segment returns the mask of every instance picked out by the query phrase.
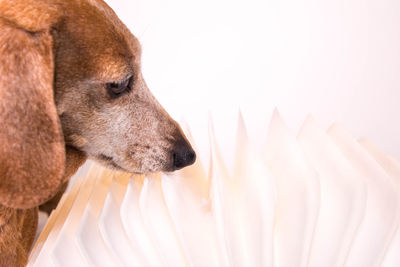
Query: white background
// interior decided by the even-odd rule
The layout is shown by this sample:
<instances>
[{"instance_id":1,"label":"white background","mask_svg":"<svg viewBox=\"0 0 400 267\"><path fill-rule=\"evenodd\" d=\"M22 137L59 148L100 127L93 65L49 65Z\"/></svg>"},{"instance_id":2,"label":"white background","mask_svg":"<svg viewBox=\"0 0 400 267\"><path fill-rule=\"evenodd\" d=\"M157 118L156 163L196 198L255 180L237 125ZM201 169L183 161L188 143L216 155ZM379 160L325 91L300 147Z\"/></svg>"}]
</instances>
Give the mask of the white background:
<instances>
[{"instance_id":1,"label":"white background","mask_svg":"<svg viewBox=\"0 0 400 267\"><path fill-rule=\"evenodd\" d=\"M259 139L259 133L265 132L273 108L277 107L295 134L308 113L312 113L322 127L326 128L334 121L341 122L354 137L368 137L382 149L400 158L400 105L400 1L396 0L245 0L132 0L107 0L108 4L114 9L120 18L141 41L143 48L143 72L150 89L171 115L178 120L183 116L191 126L203 160L208 161L207 119L209 110L213 111L218 140L224 148L229 162L233 151L238 105L242 108L252 139Z\"/></svg>"}]
</instances>

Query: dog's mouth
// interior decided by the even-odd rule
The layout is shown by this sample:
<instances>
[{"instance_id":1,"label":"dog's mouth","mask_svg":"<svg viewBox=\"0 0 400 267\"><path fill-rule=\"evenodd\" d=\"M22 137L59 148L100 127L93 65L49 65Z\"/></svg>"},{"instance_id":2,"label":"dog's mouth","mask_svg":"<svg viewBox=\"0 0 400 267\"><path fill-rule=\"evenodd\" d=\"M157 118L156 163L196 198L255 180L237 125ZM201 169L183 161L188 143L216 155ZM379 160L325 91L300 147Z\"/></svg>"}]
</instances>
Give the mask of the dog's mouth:
<instances>
[{"instance_id":1,"label":"dog's mouth","mask_svg":"<svg viewBox=\"0 0 400 267\"><path fill-rule=\"evenodd\" d=\"M149 170L144 169L138 170L126 169L128 168L123 167L117 163L115 161L113 157L105 155L106 154L100 154L97 156L95 156L95 160L96 159L101 163L111 168L119 171L122 171L134 174L144 174L158 172L160 171L165 172L171 172L174 170L168 170L170 171L164 170L155 170L147 169Z\"/></svg>"},{"instance_id":2,"label":"dog's mouth","mask_svg":"<svg viewBox=\"0 0 400 267\"><path fill-rule=\"evenodd\" d=\"M113 169L120 171L126 172L134 174L140 174L156 172L154 171L133 171L122 167L114 161L113 157L107 156L103 154L101 154L95 158L97 158L101 163L112 168Z\"/></svg>"}]
</instances>

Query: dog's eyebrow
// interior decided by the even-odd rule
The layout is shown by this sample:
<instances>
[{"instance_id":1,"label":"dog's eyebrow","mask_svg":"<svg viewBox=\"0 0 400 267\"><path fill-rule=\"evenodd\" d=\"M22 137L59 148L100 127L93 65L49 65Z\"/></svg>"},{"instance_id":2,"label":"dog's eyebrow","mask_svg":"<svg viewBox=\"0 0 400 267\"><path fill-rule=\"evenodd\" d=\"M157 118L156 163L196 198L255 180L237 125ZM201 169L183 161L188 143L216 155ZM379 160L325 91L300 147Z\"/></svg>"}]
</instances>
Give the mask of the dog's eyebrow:
<instances>
[{"instance_id":1,"label":"dog's eyebrow","mask_svg":"<svg viewBox=\"0 0 400 267\"><path fill-rule=\"evenodd\" d=\"M131 35L128 41L131 45L135 59L140 61L140 60L142 53L142 46L137 37L132 35Z\"/></svg>"},{"instance_id":2,"label":"dog's eyebrow","mask_svg":"<svg viewBox=\"0 0 400 267\"><path fill-rule=\"evenodd\" d=\"M118 54L116 55L104 55L98 58L97 62L95 63L99 71L92 74L96 77L92 77L97 81L104 82L104 83L109 82L114 82L121 81L130 76L133 76L136 68L138 67L135 59L132 63L132 55Z\"/></svg>"}]
</instances>

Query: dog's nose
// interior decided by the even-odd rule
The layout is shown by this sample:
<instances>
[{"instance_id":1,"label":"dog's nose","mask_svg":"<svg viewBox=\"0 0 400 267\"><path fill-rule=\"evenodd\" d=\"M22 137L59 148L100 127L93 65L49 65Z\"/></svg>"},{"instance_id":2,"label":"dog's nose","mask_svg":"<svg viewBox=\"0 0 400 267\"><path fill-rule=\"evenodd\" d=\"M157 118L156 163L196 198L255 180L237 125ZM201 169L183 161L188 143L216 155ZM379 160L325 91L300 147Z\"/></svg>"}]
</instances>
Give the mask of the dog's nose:
<instances>
[{"instance_id":1,"label":"dog's nose","mask_svg":"<svg viewBox=\"0 0 400 267\"><path fill-rule=\"evenodd\" d=\"M173 170L177 170L190 165L194 163L196 159L196 154L189 143L186 141L182 139L176 143L174 147L172 157L173 155Z\"/></svg>"}]
</instances>

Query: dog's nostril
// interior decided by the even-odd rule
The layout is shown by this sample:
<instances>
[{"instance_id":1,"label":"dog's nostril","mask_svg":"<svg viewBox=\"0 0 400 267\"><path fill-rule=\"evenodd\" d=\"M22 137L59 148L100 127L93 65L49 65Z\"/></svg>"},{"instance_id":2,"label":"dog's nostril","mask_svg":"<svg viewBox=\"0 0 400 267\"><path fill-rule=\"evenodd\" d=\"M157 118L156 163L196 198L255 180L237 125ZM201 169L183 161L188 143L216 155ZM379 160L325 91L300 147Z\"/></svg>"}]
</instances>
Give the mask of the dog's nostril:
<instances>
[{"instance_id":1,"label":"dog's nostril","mask_svg":"<svg viewBox=\"0 0 400 267\"><path fill-rule=\"evenodd\" d=\"M187 155L187 160L189 165L194 163L196 158L196 155L194 151L190 151Z\"/></svg>"},{"instance_id":2,"label":"dog's nostril","mask_svg":"<svg viewBox=\"0 0 400 267\"><path fill-rule=\"evenodd\" d=\"M172 153L173 159L173 170L177 170L190 165L194 163L196 159L196 155L192 148L191 147L187 142L179 142L175 147L173 154Z\"/></svg>"}]
</instances>

